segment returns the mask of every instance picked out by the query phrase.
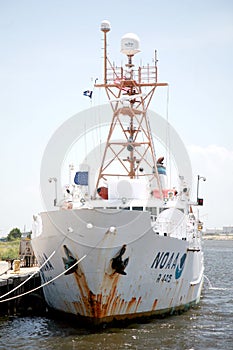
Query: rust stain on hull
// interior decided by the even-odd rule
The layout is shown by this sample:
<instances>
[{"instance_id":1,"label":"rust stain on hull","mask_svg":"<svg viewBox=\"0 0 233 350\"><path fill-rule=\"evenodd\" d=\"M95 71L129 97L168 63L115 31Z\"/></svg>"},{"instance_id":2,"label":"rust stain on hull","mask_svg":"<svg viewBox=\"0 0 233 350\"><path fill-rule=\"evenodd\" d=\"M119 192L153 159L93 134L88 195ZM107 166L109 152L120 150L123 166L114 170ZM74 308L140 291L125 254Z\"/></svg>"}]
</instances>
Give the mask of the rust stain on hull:
<instances>
[{"instance_id":1,"label":"rust stain on hull","mask_svg":"<svg viewBox=\"0 0 233 350\"><path fill-rule=\"evenodd\" d=\"M105 323L110 323L114 321L130 320L145 317L153 317L157 315L162 315L171 314L175 311L184 311L196 303L195 300L172 308L171 305L165 309L157 309L159 300L155 298L150 311L139 312L139 307L142 301L141 297L137 298L133 297L128 301L124 300L118 292L117 287L118 283L122 276L116 273L111 275L104 273L101 289L102 293L96 294L91 291L88 285L87 280L80 265L78 271L73 274L77 285L77 301L73 302L77 316L81 318L85 322L95 325L99 325ZM172 302L172 297L170 303Z\"/></svg>"},{"instance_id":2,"label":"rust stain on hull","mask_svg":"<svg viewBox=\"0 0 233 350\"><path fill-rule=\"evenodd\" d=\"M152 310L155 310L157 305L158 299L155 299L152 306Z\"/></svg>"},{"instance_id":3,"label":"rust stain on hull","mask_svg":"<svg viewBox=\"0 0 233 350\"><path fill-rule=\"evenodd\" d=\"M77 313L78 314L89 318L100 319L111 317L115 317L118 315L132 314L136 313L139 306L141 302L141 297L137 298L133 296L130 301L126 301L118 294L117 287L118 282L121 277L120 275L116 273L111 275L105 273L103 278L102 285L102 293L98 294L94 294L90 289L87 282L86 278L83 272L79 266L79 271L74 273L74 275L79 291L80 296L79 300L73 303Z\"/></svg>"}]
</instances>

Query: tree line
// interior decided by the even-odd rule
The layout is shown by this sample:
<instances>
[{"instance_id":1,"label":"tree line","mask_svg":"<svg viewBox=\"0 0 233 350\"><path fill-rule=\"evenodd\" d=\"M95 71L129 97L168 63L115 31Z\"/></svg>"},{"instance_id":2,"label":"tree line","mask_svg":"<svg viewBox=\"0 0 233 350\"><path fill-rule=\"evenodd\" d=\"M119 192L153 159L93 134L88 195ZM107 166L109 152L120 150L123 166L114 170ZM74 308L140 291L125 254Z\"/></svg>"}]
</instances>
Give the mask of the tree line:
<instances>
[{"instance_id":1,"label":"tree line","mask_svg":"<svg viewBox=\"0 0 233 350\"><path fill-rule=\"evenodd\" d=\"M13 228L9 233L6 238L7 241L12 241L18 239L20 239L22 235L22 234L19 228Z\"/></svg>"}]
</instances>

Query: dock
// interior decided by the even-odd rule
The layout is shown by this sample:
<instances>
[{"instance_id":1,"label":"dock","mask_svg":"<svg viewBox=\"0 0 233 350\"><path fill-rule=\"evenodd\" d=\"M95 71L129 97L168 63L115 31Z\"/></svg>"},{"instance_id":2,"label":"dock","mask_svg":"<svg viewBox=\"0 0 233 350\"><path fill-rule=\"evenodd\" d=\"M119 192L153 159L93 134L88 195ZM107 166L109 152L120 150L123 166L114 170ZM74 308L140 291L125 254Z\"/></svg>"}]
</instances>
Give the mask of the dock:
<instances>
[{"instance_id":1,"label":"dock","mask_svg":"<svg viewBox=\"0 0 233 350\"><path fill-rule=\"evenodd\" d=\"M16 271L11 268L5 273L0 276L0 316L25 315L43 314L46 309L46 304L44 299L43 288L35 289L41 285L41 280L38 267L34 266L35 267L21 267Z\"/></svg>"}]
</instances>

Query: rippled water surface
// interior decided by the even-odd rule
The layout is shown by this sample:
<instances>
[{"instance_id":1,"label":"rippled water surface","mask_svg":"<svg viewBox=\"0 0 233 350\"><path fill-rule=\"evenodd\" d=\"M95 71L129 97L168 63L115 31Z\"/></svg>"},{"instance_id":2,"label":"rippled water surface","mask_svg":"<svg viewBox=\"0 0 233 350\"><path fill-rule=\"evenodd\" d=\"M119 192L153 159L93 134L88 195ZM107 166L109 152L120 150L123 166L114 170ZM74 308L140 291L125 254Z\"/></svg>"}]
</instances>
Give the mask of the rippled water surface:
<instances>
[{"instance_id":1,"label":"rippled water surface","mask_svg":"<svg viewBox=\"0 0 233 350\"><path fill-rule=\"evenodd\" d=\"M120 328L108 328L96 331L74 326L71 321L67 321L45 317L14 317L7 319L0 319L0 349L19 349L26 350L39 349L43 350L58 349L70 349L85 350L90 349L113 350L117 349L158 350L172 349L193 350L217 350L224 349L233 350L233 241L204 241L205 257L205 282L201 301L198 307L180 315L159 319L155 319L145 323L134 323L129 326Z\"/></svg>"}]
</instances>

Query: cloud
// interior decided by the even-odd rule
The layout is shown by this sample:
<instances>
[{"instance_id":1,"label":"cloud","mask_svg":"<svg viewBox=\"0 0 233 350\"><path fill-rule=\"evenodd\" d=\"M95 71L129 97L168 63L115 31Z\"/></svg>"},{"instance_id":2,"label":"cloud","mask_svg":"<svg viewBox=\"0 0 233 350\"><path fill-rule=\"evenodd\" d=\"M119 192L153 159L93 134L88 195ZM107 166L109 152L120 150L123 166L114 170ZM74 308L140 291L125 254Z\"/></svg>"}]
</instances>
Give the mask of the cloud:
<instances>
[{"instance_id":1,"label":"cloud","mask_svg":"<svg viewBox=\"0 0 233 350\"><path fill-rule=\"evenodd\" d=\"M233 215L232 208L233 188L232 184L233 180L233 151L217 145L208 145L207 147L203 147L195 145L190 145L188 149L192 164L194 179L197 179L197 175L205 176L207 180L204 184L201 180L199 184L199 196L204 198L204 206L201 210L202 219L205 223L205 227L221 227L225 225L233 225ZM195 184L194 185L194 192L195 190Z\"/></svg>"}]
</instances>

